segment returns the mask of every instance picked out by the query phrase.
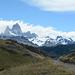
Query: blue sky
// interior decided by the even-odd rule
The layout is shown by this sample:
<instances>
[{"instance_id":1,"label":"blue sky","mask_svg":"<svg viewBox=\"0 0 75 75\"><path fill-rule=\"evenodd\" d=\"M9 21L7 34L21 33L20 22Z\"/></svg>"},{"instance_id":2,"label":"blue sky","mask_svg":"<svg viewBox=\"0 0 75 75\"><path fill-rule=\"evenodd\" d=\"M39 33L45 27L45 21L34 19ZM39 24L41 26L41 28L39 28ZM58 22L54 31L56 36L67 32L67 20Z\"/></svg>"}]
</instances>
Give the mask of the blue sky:
<instances>
[{"instance_id":1,"label":"blue sky","mask_svg":"<svg viewBox=\"0 0 75 75\"><path fill-rule=\"evenodd\" d=\"M73 10L69 11L71 10L67 11L55 11L49 10L51 11L47 10L43 10L40 8L36 6L32 3L34 5L32 5L27 2L26 1L26 0L25 1L17 0L0 0L0 18L3 18L3 20L9 20L7 21L13 20L14 21L21 20L25 23L31 23L29 24L39 25L44 27L48 27L51 26L55 28L55 30L66 32L70 32L75 31L75 11ZM64 10L66 10L65 8Z\"/></svg>"}]
</instances>

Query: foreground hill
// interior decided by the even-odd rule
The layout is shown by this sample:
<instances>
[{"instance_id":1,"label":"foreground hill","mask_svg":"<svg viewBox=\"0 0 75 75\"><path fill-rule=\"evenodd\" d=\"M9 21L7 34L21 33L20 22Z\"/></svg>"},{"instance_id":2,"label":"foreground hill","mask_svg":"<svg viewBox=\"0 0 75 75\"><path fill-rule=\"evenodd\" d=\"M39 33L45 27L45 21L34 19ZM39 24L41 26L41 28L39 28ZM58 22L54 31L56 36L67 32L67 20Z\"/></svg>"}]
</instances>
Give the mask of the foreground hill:
<instances>
[{"instance_id":1,"label":"foreground hill","mask_svg":"<svg viewBox=\"0 0 75 75\"><path fill-rule=\"evenodd\" d=\"M65 55L59 58L59 60L64 61L62 62L68 63L75 64L75 49L71 51L70 54L69 54L65 56Z\"/></svg>"},{"instance_id":2,"label":"foreground hill","mask_svg":"<svg viewBox=\"0 0 75 75\"><path fill-rule=\"evenodd\" d=\"M69 45L60 45L53 47L48 47L42 46L44 47L39 47L40 49L46 53L52 58L56 59L60 57L61 56L69 54L72 49L75 49L75 44L71 44Z\"/></svg>"},{"instance_id":3,"label":"foreground hill","mask_svg":"<svg viewBox=\"0 0 75 75\"><path fill-rule=\"evenodd\" d=\"M65 68L64 67L53 62L52 59L46 56L45 53L44 53L41 51L36 47L34 47L26 45L19 43L15 42L17 41L9 40L0 40L0 75L64 75L62 74L67 75L74 75L75 73L75 72L73 72Z\"/></svg>"},{"instance_id":4,"label":"foreground hill","mask_svg":"<svg viewBox=\"0 0 75 75\"><path fill-rule=\"evenodd\" d=\"M28 46L29 45L24 45L20 43L15 42L17 41L11 40L0 40L0 70L3 70L11 67L20 65L21 64L25 64L26 63L27 64L31 62L35 62L41 59L43 59L45 54L36 47Z\"/></svg>"},{"instance_id":5,"label":"foreground hill","mask_svg":"<svg viewBox=\"0 0 75 75\"><path fill-rule=\"evenodd\" d=\"M57 64L52 61L51 59L47 58L45 59L43 59L43 60L33 64L33 63L28 65L24 64L26 65L23 65L16 67L11 68L11 69L0 72L0 75L75 75L75 72L73 72L69 70L66 68L64 68L64 67Z\"/></svg>"}]
</instances>

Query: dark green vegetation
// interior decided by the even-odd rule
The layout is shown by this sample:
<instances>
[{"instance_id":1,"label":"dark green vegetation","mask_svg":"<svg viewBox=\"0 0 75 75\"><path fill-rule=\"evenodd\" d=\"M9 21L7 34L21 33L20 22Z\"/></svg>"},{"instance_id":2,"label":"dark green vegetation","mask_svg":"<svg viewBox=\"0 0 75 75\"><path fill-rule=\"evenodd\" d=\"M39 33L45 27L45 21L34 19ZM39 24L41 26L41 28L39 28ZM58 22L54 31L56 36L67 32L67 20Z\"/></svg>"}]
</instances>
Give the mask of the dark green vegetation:
<instances>
[{"instance_id":1,"label":"dark green vegetation","mask_svg":"<svg viewBox=\"0 0 75 75\"><path fill-rule=\"evenodd\" d=\"M75 64L75 49L71 51L70 54L69 54L65 56L65 55L60 57L59 60L64 61L62 62L68 63Z\"/></svg>"},{"instance_id":2,"label":"dark green vegetation","mask_svg":"<svg viewBox=\"0 0 75 75\"><path fill-rule=\"evenodd\" d=\"M44 51L47 55L48 53L48 57L49 56L52 58L56 59L60 57L61 56L69 54L72 49L75 49L75 44L71 44L69 45L60 45L53 47L47 47L43 46L45 47L40 47L40 50Z\"/></svg>"},{"instance_id":3,"label":"dark green vegetation","mask_svg":"<svg viewBox=\"0 0 75 75\"><path fill-rule=\"evenodd\" d=\"M17 41L9 40L0 40L0 75L74 75L75 73L75 72L73 72L65 68L64 67L53 62L51 58L47 57L44 52L40 51L37 47L34 47L26 45L19 43L15 42Z\"/></svg>"}]
</instances>

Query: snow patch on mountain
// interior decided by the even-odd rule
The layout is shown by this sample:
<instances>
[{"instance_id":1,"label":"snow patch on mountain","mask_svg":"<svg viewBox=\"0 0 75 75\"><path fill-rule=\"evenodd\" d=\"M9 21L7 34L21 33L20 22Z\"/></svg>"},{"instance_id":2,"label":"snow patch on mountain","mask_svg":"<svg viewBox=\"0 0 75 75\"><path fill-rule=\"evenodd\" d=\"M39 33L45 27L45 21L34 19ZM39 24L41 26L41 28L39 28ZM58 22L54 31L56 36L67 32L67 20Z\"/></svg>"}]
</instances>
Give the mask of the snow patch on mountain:
<instances>
[{"instance_id":1,"label":"snow patch on mountain","mask_svg":"<svg viewBox=\"0 0 75 75\"><path fill-rule=\"evenodd\" d=\"M19 35L15 34L10 31L8 32L13 36L17 36Z\"/></svg>"},{"instance_id":2,"label":"snow patch on mountain","mask_svg":"<svg viewBox=\"0 0 75 75\"><path fill-rule=\"evenodd\" d=\"M37 38L28 39L35 44L39 45L37 46L42 46L43 42L44 44L47 39L43 37L35 37Z\"/></svg>"}]
</instances>

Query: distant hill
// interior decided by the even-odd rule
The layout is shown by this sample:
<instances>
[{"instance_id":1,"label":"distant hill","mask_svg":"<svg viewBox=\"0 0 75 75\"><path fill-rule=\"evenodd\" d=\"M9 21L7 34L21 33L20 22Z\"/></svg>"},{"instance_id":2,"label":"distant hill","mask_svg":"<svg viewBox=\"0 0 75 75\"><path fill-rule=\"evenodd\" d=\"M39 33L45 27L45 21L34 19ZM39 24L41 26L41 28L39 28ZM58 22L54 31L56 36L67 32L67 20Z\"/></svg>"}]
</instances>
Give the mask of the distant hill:
<instances>
[{"instance_id":1,"label":"distant hill","mask_svg":"<svg viewBox=\"0 0 75 75\"><path fill-rule=\"evenodd\" d=\"M75 49L75 44L72 44L68 45L60 45L53 47L48 47L42 46L44 47L39 47L40 49L41 50L48 54L50 57L56 59L60 57L61 56L69 54L72 49Z\"/></svg>"},{"instance_id":2,"label":"distant hill","mask_svg":"<svg viewBox=\"0 0 75 75\"><path fill-rule=\"evenodd\" d=\"M69 54L65 56L62 56L58 59L66 63L68 63L75 64L75 49L73 50L69 53Z\"/></svg>"},{"instance_id":3,"label":"distant hill","mask_svg":"<svg viewBox=\"0 0 75 75\"><path fill-rule=\"evenodd\" d=\"M34 46L38 47L39 46L29 41L26 37L22 36L1 36L0 39L2 40L11 39L16 41L20 43L22 43L28 45Z\"/></svg>"}]
</instances>

